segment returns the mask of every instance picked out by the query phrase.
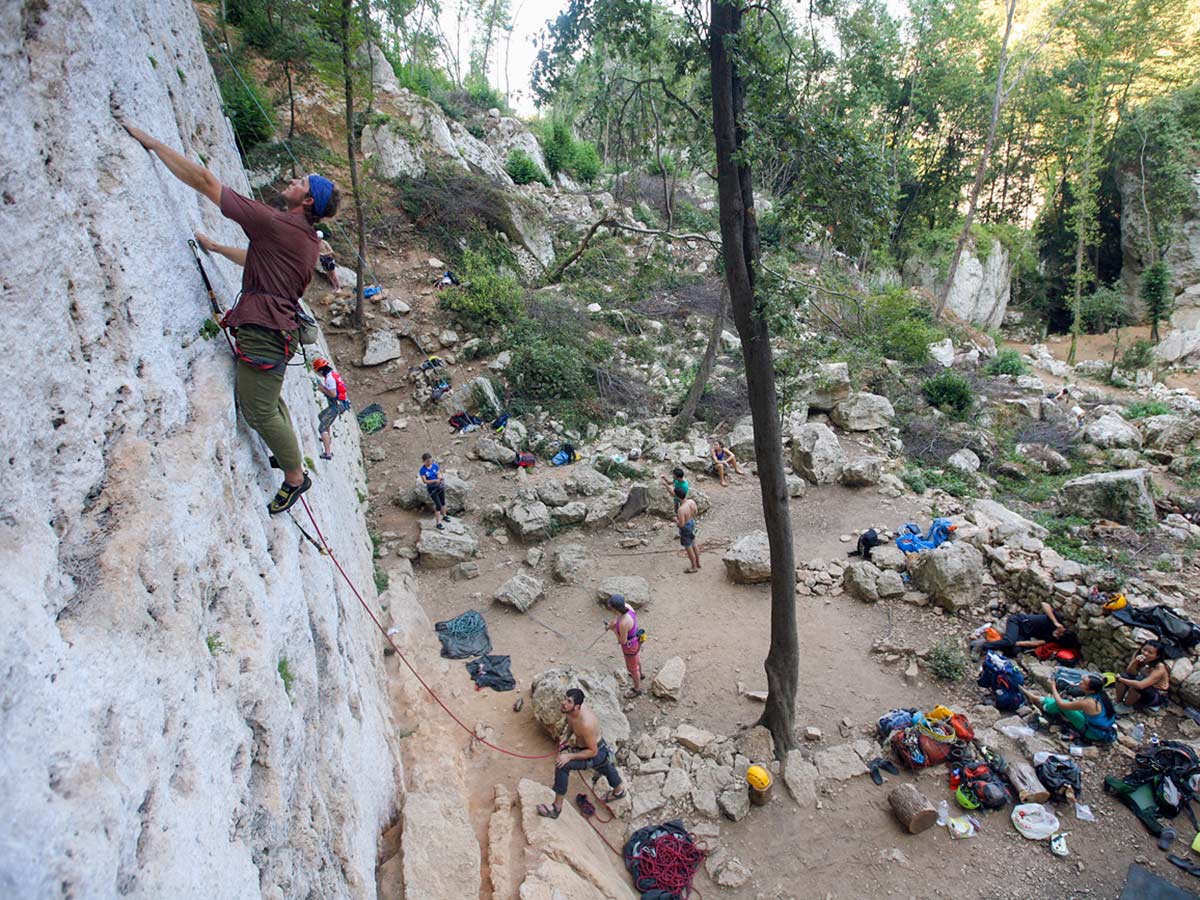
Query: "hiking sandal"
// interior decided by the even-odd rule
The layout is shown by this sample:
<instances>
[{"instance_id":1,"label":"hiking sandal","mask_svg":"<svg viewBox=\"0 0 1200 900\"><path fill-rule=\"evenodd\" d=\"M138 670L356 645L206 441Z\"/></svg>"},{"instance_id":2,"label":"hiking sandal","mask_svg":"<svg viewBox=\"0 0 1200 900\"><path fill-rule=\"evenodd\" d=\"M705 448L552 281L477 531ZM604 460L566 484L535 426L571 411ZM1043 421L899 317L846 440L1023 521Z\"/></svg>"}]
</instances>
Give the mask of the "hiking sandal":
<instances>
[{"instance_id":1,"label":"hiking sandal","mask_svg":"<svg viewBox=\"0 0 1200 900\"><path fill-rule=\"evenodd\" d=\"M299 500L301 495L313 486L311 479L306 472L303 482L297 486L293 486L284 482L268 505L268 514L275 515L288 511Z\"/></svg>"},{"instance_id":2,"label":"hiking sandal","mask_svg":"<svg viewBox=\"0 0 1200 900\"><path fill-rule=\"evenodd\" d=\"M604 803L609 804L619 801L625 798L627 794L624 788L614 789L609 791L601 798Z\"/></svg>"},{"instance_id":3,"label":"hiking sandal","mask_svg":"<svg viewBox=\"0 0 1200 900\"><path fill-rule=\"evenodd\" d=\"M324 460L333 460L333 453L320 453L320 458Z\"/></svg>"},{"instance_id":4,"label":"hiking sandal","mask_svg":"<svg viewBox=\"0 0 1200 900\"><path fill-rule=\"evenodd\" d=\"M1189 860L1178 856L1174 854L1170 854L1166 857L1168 861L1193 876L1200 877L1200 864L1194 864Z\"/></svg>"},{"instance_id":5,"label":"hiking sandal","mask_svg":"<svg viewBox=\"0 0 1200 900\"><path fill-rule=\"evenodd\" d=\"M552 819L556 819L561 815L561 810L554 806L542 803L537 805L536 810L539 816Z\"/></svg>"}]
</instances>

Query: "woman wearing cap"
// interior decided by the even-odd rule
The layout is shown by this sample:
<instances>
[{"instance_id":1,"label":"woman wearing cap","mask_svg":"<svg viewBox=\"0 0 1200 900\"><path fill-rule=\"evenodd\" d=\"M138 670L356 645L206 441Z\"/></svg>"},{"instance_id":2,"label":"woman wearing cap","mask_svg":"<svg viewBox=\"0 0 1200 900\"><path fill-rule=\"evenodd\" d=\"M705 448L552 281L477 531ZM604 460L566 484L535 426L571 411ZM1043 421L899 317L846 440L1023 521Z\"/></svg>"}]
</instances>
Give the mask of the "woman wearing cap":
<instances>
[{"instance_id":1,"label":"woman wearing cap","mask_svg":"<svg viewBox=\"0 0 1200 900\"><path fill-rule=\"evenodd\" d=\"M315 227L318 220L335 214L341 198L333 182L315 173L293 179L280 194L286 209L282 211L243 196L222 184L212 172L123 120L118 121L147 150L155 154L175 177L216 203L224 216L238 223L250 240L247 249L220 246L199 233L196 240L208 251L216 252L244 267L240 297L221 323L236 337L236 394L242 414L250 426L259 433L273 454L273 464L284 470L284 481L267 507L270 515L287 511L311 485L289 414L281 395L286 367L298 344L300 301L318 261L320 242Z\"/></svg>"},{"instance_id":2,"label":"woman wearing cap","mask_svg":"<svg viewBox=\"0 0 1200 900\"><path fill-rule=\"evenodd\" d=\"M317 386L327 398L328 406L319 414L318 431L324 448L321 459L332 460L331 443L331 432L332 424L341 413L350 409L346 386L339 373L334 370L328 360L318 356L312 363L314 372L319 376Z\"/></svg>"},{"instance_id":3,"label":"woman wearing cap","mask_svg":"<svg viewBox=\"0 0 1200 900\"><path fill-rule=\"evenodd\" d=\"M632 679L633 685L631 695L641 694L642 669L640 663L641 640L638 635L637 619L636 612L628 604L623 595L615 594L608 598L607 605L619 615L607 626L616 634L622 652L627 670Z\"/></svg>"}]
</instances>

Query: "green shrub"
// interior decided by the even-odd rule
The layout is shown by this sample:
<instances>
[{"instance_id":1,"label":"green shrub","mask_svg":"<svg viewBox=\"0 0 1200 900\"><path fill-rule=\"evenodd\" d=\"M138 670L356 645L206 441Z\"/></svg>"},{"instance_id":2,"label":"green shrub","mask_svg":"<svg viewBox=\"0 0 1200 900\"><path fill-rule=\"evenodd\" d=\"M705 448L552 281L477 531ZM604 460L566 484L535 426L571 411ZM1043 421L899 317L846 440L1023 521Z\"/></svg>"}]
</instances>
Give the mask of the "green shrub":
<instances>
[{"instance_id":1,"label":"green shrub","mask_svg":"<svg viewBox=\"0 0 1200 900\"><path fill-rule=\"evenodd\" d=\"M922 386L922 390L927 400L934 406L962 417L972 408L974 401L974 394L970 383L962 376L956 373L947 371L927 379Z\"/></svg>"},{"instance_id":2,"label":"green shrub","mask_svg":"<svg viewBox=\"0 0 1200 900\"><path fill-rule=\"evenodd\" d=\"M243 76L245 84L235 71L219 77L218 84L225 110L229 117L243 153L255 146L272 140L275 128L274 113L262 87L257 84L251 76Z\"/></svg>"},{"instance_id":3,"label":"green shrub","mask_svg":"<svg viewBox=\"0 0 1200 900\"><path fill-rule=\"evenodd\" d=\"M928 487L921 470L917 468L906 468L901 475L901 478L908 487L917 494L924 494Z\"/></svg>"},{"instance_id":4,"label":"green shrub","mask_svg":"<svg viewBox=\"0 0 1200 900\"><path fill-rule=\"evenodd\" d=\"M894 288L864 299L854 316L843 319L843 327L856 345L871 355L881 355L914 365L921 365L929 360L928 345L944 338L944 333L933 324L931 310L921 299L906 289Z\"/></svg>"},{"instance_id":5,"label":"green shrub","mask_svg":"<svg viewBox=\"0 0 1200 900\"><path fill-rule=\"evenodd\" d=\"M522 314L522 290L515 276L502 273L494 263L482 254L468 250L463 253L461 268L462 285L444 290L441 306L452 314L454 318L469 328L479 331L491 329L516 321Z\"/></svg>"},{"instance_id":6,"label":"green shrub","mask_svg":"<svg viewBox=\"0 0 1200 900\"><path fill-rule=\"evenodd\" d=\"M506 96L497 89L488 84L485 78L481 76L473 76L468 78L465 87L468 98L475 107L481 110L486 110L492 108L497 108L504 112L509 112Z\"/></svg>"},{"instance_id":7,"label":"green shrub","mask_svg":"<svg viewBox=\"0 0 1200 900\"><path fill-rule=\"evenodd\" d=\"M1170 270L1165 262L1159 261L1146 268L1142 275L1140 286L1140 297L1155 333L1157 335L1157 323L1169 317L1173 299L1170 283Z\"/></svg>"},{"instance_id":8,"label":"green shrub","mask_svg":"<svg viewBox=\"0 0 1200 900\"><path fill-rule=\"evenodd\" d=\"M1155 361L1153 353L1154 345L1150 340L1138 339L1129 346L1122 355L1120 361L1120 368L1127 371L1135 371L1151 367Z\"/></svg>"},{"instance_id":9,"label":"green shrub","mask_svg":"<svg viewBox=\"0 0 1200 900\"><path fill-rule=\"evenodd\" d=\"M294 681L294 676L290 671L289 661L286 656L279 658L277 666L277 671L284 685L286 693L290 696L292 685Z\"/></svg>"},{"instance_id":10,"label":"green shrub","mask_svg":"<svg viewBox=\"0 0 1200 900\"><path fill-rule=\"evenodd\" d=\"M595 144L589 141L579 141L576 145L572 155L571 172L576 179L591 185L599 174L601 167L601 161Z\"/></svg>"},{"instance_id":11,"label":"green shrub","mask_svg":"<svg viewBox=\"0 0 1200 900\"><path fill-rule=\"evenodd\" d=\"M968 669L969 661L966 653L958 641L952 638L943 638L930 650L926 661L929 671L941 681L958 682L963 679Z\"/></svg>"},{"instance_id":12,"label":"green shrub","mask_svg":"<svg viewBox=\"0 0 1200 900\"><path fill-rule=\"evenodd\" d=\"M381 594L387 590L390 580L388 574L376 563L374 566L373 576L377 594Z\"/></svg>"},{"instance_id":13,"label":"green shrub","mask_svg":"<svg viewBox=\"0 0 1200 900\"><path fill-rule=\"evenodd\" d=\"M1012 349L1003 349L998 352L996 356L989 361L985 367L985 372L990 375L1002 375L1019 376L1027 374L1028 370L1026 365L1018 352Z\"/></svg>"},{"instance_id":14,"label":"green shrub","mask_svg":"<svg viewBox=\"0 0 1200 900\"><path fill-rule=\"evenodd\" d=\"M548 187L550 186L550 179L524 149L514 148L509 154L505 165L506 171L517 185L526 185L537 181Z\"/></svg>"},{"instance_id":15,"label":"green shrub","mask_svg":"<svg viewBox=\"0 0 1200 900\"><path fill-rule=\"evenodd\" d=\"M509 330L506 343L512 348L512 357L503 374L515 390L526 398L538 401L572 401L587 398L593 394L587 358L581 345L538 327L536 323L525 321Z\"/></svg>"},{"instance_id":16,"label":"green shrub","mask_svg":"<svg viewBox=\"0 0 1200 900\"><path fill-rule=\"evenodd\" d=\"M432 97L435 92L447 93L453 89L453 83L446 73L435 67L413 62L403 63L389 56L389 60L400 85L424 97Z\"/></svg>"},{"instance_id":17,"label":"green shrub","mask_svg":"<svg viewBox=\"0 0 1200 900\"><path fill-rule=\"evenodd\" d=\"M568 124L564 121L556 119L542 126L540 136L544 158L551 177L555 176L560 172L568 169L574 156L574 142Z\"/></svg>"},{"instance_id":18,"label":"green shrub","mask_svg":"<svg viewBox=\"0 0 1200 900\"><path fill-rule=\"evenodd\" d=\"M1102 285L1087 297L1082 298L1080 308L1080 319L1081 327L1086 333L1097 334L1132 324L1133 317L1128 301L1119 289Z\"/></svg>"},{"instance_id":19,"label":"green shrub","mask_svg":"<svg viewBox=\"0 0 1200 900\"><path fill-rule=\"evenodd\" d=\"M1171 414L1172 410L1167 404L1161 401L1136 401L1125 409L1124 414L1127 419L1139 419L1154 416Z\"/></svg>"}]
</instances>

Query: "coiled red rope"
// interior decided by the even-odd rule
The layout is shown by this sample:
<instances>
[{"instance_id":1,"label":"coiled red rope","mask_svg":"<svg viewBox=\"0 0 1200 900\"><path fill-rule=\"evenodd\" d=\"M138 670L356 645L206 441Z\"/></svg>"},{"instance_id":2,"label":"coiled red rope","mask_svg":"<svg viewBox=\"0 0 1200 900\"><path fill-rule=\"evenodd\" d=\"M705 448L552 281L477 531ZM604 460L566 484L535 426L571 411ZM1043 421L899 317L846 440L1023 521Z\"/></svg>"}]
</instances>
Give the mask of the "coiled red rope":
<instances>
[{"instance_id":1,"label":"coiled red rope","mask_svg":"<svg viewBox=\"0 0 1200 900\"><path fill-rule=\"evenodd\" d=\"M336 568L364 609L399 658L433 699L450 717L460 727L483 745L500 753L516 758L530 760L547 759L556 756L558 751L542 754L526 754L510 750L495 744L479 736L451 710L409 661L380 622L340 563L322 532L305 497L301 496L300 501L304 508L322 545Z\"/></svg>"},{"instance_id":2,"label":"coiled red rope","mask_svg":"<svg viewBox=\"0 0 1200 900\"><path fill-rule=\"evenodd\" d=\"M696 843L677 834L666 833L643 845L630 859L637 864L637 885L639 890L652 887L674 894L685 900L694 892L702 899L701 892L692 885L697 872L707 855L706 851Z\"/></svg>"}]
</instances>

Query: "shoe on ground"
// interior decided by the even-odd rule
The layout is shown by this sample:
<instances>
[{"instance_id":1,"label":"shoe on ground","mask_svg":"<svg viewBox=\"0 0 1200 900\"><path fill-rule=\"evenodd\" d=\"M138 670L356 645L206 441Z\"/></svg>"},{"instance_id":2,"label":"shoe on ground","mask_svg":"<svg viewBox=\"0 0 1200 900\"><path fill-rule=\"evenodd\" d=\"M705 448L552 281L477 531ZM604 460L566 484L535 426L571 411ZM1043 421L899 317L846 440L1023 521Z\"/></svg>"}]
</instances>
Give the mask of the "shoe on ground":
<instances>
[{"instance_id":1,"label":"shoe on ground","mask_svg":"<svg viewBox=\"0 0 1200 900\"><path fill-rule=\"evenodd\" d=\"M437 530L444 530L444 524L440 523L437 523L435 527L436 527Z\"/></svg>"},{"instance_id":2,"label":"shoe on ground","mask_svg":"<svg viewBox=\"0 0 1200 900\"><path fill-rule=\"evenodd\" d=\"M295 487L284 482L268 505L268 514L275 515L288 511L312 485L311 479L306 472L302 483Z\"/></svg>"},{"instance_id":3,"label":"shoe on ground","mask_svg":"<svg viewBox=\"0 0 1200 900\"><path fill-rule=\"evenodd\" d=\"M1134 712L1134 708L1131 706L1122 702L1114 702L1114 711L1119 715L1126 716Z\"/></svg>"},{"instance_id":4,"label":"shoe on ground","mask_svg":"<svg viewBox=\"0 0 1200 900\"><path fill-rule=\"evenodd\" d=\"M333 460L333 453L320 453L320 458L324 460Z\"/></svg>"}]
</instances>

